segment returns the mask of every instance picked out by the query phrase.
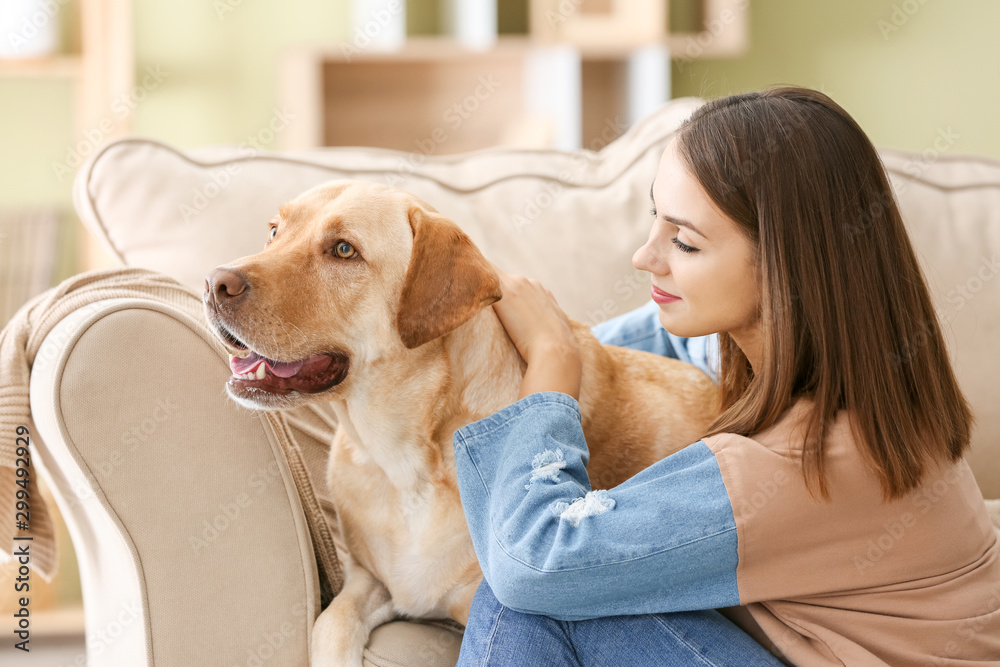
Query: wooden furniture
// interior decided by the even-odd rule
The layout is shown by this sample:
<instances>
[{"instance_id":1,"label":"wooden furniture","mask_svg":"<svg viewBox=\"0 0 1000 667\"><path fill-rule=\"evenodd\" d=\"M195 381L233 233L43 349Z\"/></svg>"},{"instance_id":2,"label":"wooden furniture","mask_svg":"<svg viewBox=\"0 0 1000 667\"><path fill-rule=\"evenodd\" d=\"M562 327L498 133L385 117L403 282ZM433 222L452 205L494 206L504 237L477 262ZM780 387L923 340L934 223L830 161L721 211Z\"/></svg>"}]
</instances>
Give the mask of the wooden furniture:
<instances>
[{"instance_id":1,"label":"wooden furniture","mask_svg":"<svg viewBox=\"0 0 1000 667\"><path fill-rule=\"evenodd\" d=\"M349 59L335 49L301 49L287 54L279 76L279 106L296 114L294 122L279 136L284 148L303 148L327 145L352 145L397 148L425 154L454 153L504 142L504 131L510 120L521 114L524 67L529 45L524 39L501 39L495 48L485 52L466 49L456 42L426 38L409 40L400 51L366 51Z\"/></svg>"},{"instance_id":2,"label":"wooden furniture","mask_svg":"<svg viewBox=\"0 0 1000 667\"><path fill-rule=\"evenodd\" d=\"M580 0L568 2L564 0L535 0L530 3L531 21L531 33L537 40L551 42L567 42L586 48L621 50L634 49L637 45L658 43L668 38L667 3L663 0Z\"/></svg>"},{"instance_id":3,"label":"wooden furniture","mask_svg":"<svg viewBox=\"0 0 1000 667\"><path fill-rule=\"evenodd\" d=\"M489 49L469 47L470 40L459 35L410 38L398 50L368 45L361 26L357 26L338 47L296 48L285 53L278 67L278 104L296 115L296 123L277 138L279 150L301 150L323 146L378 146L426 155L455 153L498 145L598 150L670 97L670 61L740 56L748 47L748 0L695 0L698 30L676 33L668 31L668 0L531 0L529 33L500 35ZM496 31L496 16L483 11L492 26ZM645 16L645 30L635 30Z\"/></svg>"}]
</instances>

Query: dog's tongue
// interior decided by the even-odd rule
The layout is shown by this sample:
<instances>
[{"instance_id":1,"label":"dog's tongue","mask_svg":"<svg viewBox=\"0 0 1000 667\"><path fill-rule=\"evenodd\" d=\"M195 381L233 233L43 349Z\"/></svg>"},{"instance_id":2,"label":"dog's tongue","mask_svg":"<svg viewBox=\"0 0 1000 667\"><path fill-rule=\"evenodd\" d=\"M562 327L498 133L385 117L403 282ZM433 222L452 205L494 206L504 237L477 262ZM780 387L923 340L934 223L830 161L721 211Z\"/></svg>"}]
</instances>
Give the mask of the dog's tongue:
<instances>
[{"instance_id":1,"label":"dog's tongue","mask_svg":"<svg viewBox=\"0 0 1000 667\"><path fill-rule=\"evenodd\" d=\"M259 355L256 351L251 351L249 355L243 358L235 357L231 360L231 369L234 374L244 374L255 368L262 359L272 374L278 377L287 378L294 376L301 369L305 362L305 359L292 362L278 362Z\"/></svg>"}]
</instances>

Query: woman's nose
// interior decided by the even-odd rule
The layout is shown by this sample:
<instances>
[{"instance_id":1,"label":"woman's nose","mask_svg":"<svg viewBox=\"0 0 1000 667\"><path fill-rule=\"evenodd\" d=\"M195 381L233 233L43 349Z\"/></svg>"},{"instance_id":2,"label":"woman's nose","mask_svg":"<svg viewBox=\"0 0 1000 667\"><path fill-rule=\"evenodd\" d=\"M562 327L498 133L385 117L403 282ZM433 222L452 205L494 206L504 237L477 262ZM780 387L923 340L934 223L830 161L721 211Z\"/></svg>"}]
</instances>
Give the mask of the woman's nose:
<instances>
[{"instance_id":1,"label":"woman's nose","mask_svg":"<svg viewBox=\"0 0 1000 667\"><path fill-rule=\"evenodd\" d=\"M649 272L658 275L665 275L669 273L669 266L665 260L656 254L651 246L651 242L647 241L644 245L639 248L634 254L632 260L633 265L636 269Z\"/></svg>"}]
</instances>

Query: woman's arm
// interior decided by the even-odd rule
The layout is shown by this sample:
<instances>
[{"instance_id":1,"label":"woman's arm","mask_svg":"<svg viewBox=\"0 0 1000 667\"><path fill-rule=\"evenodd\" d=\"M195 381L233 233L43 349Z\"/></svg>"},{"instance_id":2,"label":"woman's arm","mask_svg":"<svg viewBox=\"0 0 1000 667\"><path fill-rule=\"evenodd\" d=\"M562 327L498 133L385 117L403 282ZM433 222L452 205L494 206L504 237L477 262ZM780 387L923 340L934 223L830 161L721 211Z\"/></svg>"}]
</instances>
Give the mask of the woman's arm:
<instances>
[{"instance_id":1,"label":"woman's arm","mask_svg":"<svg viewBox=\"0 0 1000 667\"><path fill-rule=\"evenodd\" d=\"M504 298L492 305L527 366L518 401L490 416L455 431L453 442L460 495L475 549L486 578L498 599L510 608L571 620L612 615L715 608L740 604L736 584L737 540L732 508L715 457L704 443L696 443L657 463L613 489L592 491L585 466L590 458L578 402L581 368L580 355L567 318L551 294L539 282L498 270ZM657 311L644 312L639 321L645 329L654 331L652 317L659 325Z\"/></svg>"},{"instance_id":2,"label":"woman's arm","mask_svg":"<svg viewBox=\"0 0 1000 667\"><path fill-rule=\"evenodd\" d=\"M578 350L555 346L536 351L529 364L522 380L518 401L533 393L548 391L558 391L579 400L582 372L582 364Z\"/></svg>"},{"instance_id":3,"label":"woman's arm","mask_svg":"<svg viewBox=\"0 0 1000 667\"><path fill-rule=\"evenodd\" d=\"M660 461L610 490L592 491L585 467L589 459L578 402L560 391L533 393L496 413L456 431L453 440L459 488L473 543L485 577L500 602L522 612L545 614L561 620L577 620L602 616L716 608L740 604L736 578L737 536L732 507L716 459L705 443L696 443Z\"/></svg>"}]
</instances>

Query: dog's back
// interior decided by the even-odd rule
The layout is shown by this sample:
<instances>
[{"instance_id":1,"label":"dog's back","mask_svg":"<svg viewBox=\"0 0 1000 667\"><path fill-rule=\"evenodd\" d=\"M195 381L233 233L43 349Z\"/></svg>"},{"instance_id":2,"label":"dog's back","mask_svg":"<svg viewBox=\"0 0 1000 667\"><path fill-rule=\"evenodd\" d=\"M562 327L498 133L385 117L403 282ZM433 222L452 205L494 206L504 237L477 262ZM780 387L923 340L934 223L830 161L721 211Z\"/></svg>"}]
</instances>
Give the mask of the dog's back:
<instances>
[{"instance_id":1,"label":"dog's back","mask_svg":"<svg viewBox=\"0 0 1000 667\"><path fill-rule=\"evenodd\" d=\"M719 388L705 373L691 364L643 351L601 344L581 324L573 327L584 350L584 370L580 400L584 432L591 454L588 470L593 488L611 488L665 457L699 440L719 412Z\"/></svg>"}]
</instances>

